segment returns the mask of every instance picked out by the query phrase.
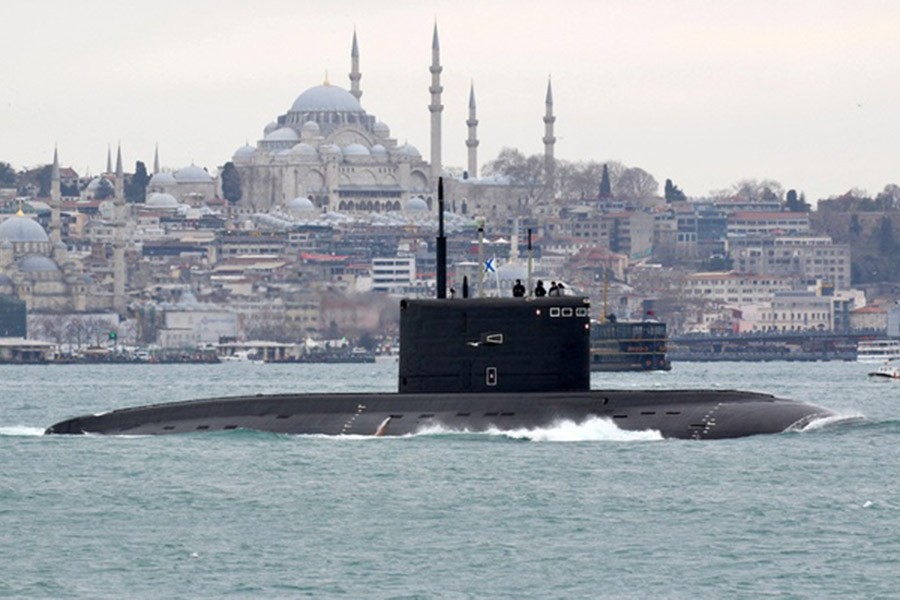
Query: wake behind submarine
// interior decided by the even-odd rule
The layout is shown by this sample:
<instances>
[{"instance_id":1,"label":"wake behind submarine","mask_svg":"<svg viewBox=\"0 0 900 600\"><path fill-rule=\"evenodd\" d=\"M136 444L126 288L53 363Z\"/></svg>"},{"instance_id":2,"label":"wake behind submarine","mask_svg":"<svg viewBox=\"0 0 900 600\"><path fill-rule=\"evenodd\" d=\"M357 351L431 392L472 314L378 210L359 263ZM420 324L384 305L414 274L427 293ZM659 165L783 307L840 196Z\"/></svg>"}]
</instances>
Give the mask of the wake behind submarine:
<instances>
[{"instance_id":1,"label":"wake behind submarine","mask_svg":"<svg viewBox=\"0 0 900 600\"><path fill-rule=\"evenodd\" d=\"M667 390L590 390L590 308L588 298L567 296L530 298L446 298L446 240L443 229L443 188L439 180L439 231L437 239L437 299L401 299L398 393L316 393L238 396L149 405L72 418L50 426L45 434L107 434L150 435L243 429L286 434L397 436L411 434L431 427L473 432L493 430L508 431L549 427L562 421L581 423L593 418L606 418L623 430L656 430L665 438L723 439L800 429L818 419L836 416L830 409L753 392L703 389Z\"/></svg>"}]
</instances>

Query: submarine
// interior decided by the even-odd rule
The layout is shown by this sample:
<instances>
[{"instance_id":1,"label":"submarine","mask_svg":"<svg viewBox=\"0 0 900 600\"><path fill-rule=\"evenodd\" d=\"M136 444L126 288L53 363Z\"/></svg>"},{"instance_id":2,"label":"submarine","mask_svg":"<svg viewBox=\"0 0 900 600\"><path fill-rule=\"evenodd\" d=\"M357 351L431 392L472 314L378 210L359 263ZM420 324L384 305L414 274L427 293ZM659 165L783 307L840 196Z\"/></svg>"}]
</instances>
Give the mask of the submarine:
<instances>
[{"instance_id":1,"label":"submarine","mask_svg":"<svg viewBox=\"0 0 900 600\"><path fill-rule=\"evenodd\" d=\"M588 298L575 296L492 298L468 297L466 284L461 298L446 296L446 241L443 223L443 184L438 180L439 223L437 241L437 298L400 300L400 350L397 392L273 394L214 398L140 406L66 419L47 428L45 434L159 435L244 429L283 434L402 436L433 428L464 432L509 431L549 427L564 421L580 424L595 418L607 419L623 430L659 432L663 437L698 440L731 438L801 429L817 420L837 415L827 408L755 392L714 389L649 390L602 390L590 388L590 306Z\"/></svg>"}]
</instances>

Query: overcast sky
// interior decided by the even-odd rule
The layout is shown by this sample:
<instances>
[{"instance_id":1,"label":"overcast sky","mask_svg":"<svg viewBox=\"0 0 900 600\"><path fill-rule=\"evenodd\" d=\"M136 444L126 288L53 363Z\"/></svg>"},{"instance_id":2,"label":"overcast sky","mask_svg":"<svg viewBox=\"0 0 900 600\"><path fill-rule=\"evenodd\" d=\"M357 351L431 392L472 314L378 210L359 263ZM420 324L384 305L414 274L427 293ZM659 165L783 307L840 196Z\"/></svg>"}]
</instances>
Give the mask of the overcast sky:
<instances>
[{"instance_id":1,"label":"overcast sky","mask_svg":"<svg viewBox=\"0 0 900 600\"><path fill-rule=\"evenodd\" d=\"M481 166L507 145L528 154L542 153L543 115L547 77L552 76L556 115L557 159L617 161L649 171L661 183L669 177L690 196L702 196L746 178L768 178L805 192L810 200L840 194L855 186L876 194L888 183L900 183L900 2L893 0L706 0L413 1L345 0L161 0L139 3L122 0L6 0L0 42L4 60L0 82L0 159L19 168L49 162L58 143L62 165L94 173L104 170L107 147L121 141L127 171L140 159L152 167L154 145L158 142L163 167L179 168L193 162L213 171L247 140L254 145L266 124L287 110L299 94L329 77L331 83L349 89L350 44L356 26L361 56L362 107L390 126L393 136L429 155L429 72L432 26L438 20L443 68L443 153L445 166L464 167L468 89L474 80L478 110Z\"/></svg>"}]
</instances>

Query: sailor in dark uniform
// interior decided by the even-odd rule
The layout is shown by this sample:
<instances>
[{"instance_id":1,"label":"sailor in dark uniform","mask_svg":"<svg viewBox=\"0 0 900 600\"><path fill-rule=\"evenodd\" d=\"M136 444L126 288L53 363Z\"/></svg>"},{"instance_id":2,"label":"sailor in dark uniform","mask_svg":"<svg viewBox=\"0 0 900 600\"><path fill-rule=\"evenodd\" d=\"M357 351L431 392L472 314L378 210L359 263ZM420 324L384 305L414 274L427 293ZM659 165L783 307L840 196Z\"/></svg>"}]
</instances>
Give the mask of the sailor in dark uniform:
<instances>
[{"instance_id":1,"label":"sailor in dark uniform","mask_svg":"<svg viewBox=\"0 0 900 600\"><path fill-rule=\"evenodd\" d=\"M542 297L546 296L546 291L541 280L538 280L536 286L534 290L534 297Z\"/></svg>"},{"instance_id":2,"label":"sailor in dark uniform","mask_svg":"<svg viewBox=\"0 0 900 600\"><path fill-rule=\"evenodd\" d=\"M559 296L560 294L559 289L555 281L551 281L551 284L548 291L548 295L551 296Z\"/></svg>"},{"instance_id":3,"label":"sailor in dark uniform","mask_svg":"<svg viewBox=\"0 0 900 600\"><path fill-rule=\"evenodd\" d=\"M512 289L512 295L515 297L524 297L526 292L525 288L520 279L516 279L516 282Z\"/></svg>"}]
</instances>

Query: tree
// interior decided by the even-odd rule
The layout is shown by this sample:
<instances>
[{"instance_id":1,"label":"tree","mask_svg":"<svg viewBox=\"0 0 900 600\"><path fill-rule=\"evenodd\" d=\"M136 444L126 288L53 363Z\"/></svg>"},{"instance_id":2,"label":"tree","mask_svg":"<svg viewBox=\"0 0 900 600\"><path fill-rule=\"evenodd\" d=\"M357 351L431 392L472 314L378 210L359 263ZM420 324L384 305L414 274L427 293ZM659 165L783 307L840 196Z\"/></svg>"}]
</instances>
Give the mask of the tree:
<instances>
[{"instance_id":1,"label":"tree","mask_svg":"<svg viewBox=\"0 0 900 600\"><path fill-rule=\"evenodd\" d=\"M37 178L39 186L38 197L48 197L50 193L52 177L52 165L48 164L40 168L37 174Z\"/></svg>"},{"instance_id":2,"label":"tree","mask_svg":"<svg viewBox=\"0 0 900 600\"><path fill-rule=\"evenodd\" d=\"M791 189L786 193L785 205L785 209L790 212L809 212L811 207L805 200L805 198L802 194L798 197L796 190Z\"/></svg>"},{"instance_id":3,"label":"tree","mask_svg":"<svg viewBox=\"0 0 900 600\"><path fill-rule=\"evenodd\" d=\"M129 182L124 188L125 198L127 202L143 202L146 195L146 188L150 178L145 165L142 161L137 161L135 167L135 171Z\"/></svg>"},{"instance_id":4,"label":"tree","mask_svg":"<svg viewBox=\"0 0 900 600\"><path fill-rule=\"evenodd\" d=\"M851 234L854 238L859 236L862 231L862 228L860 223L859 218L857 213L852 213L851 215L849 229Z\"/></svg>"},{"instance_id":5,"label":"tree","mask_svg":"<svg viewBox=\"0 0 900 600\"><path fill-rule=\"evenodd\" d=\"M664 189L664 196L667 203L676 202L682 202L686 201L686 197L682 190L681 190L675 185L673 183L671 179L666 179Z\"/></svg>"},{"instance_id":6,"label":"tree","mask_svg":"<svg viewBox=\"0 0 900 600\"><path fill-rule=\"evenodd\" d=\"M229 161L224 166L221 173L222 189L223 196L231 205L235 205L240 201L242 197L241 180L240 175L233 162Z\"/></svg>"},{"instance_id":7,"label":"tree","mask_svg":"<svg viewBox=\"0 0 900 600\"><path fill-rule=\"evenodd\" d=\"M601 200L607 200L612 198L612 189L608 165L604 163L600 182L598 198Z\"/></svg>"},{"instance_id":8,"label":"tree","mask_svg":"<svg viewBox=\"0 0 900 600\"><path fill-rule=\"evenodd\" d=\"M101 178L93 197L97 200L104 200L113 197L115 194L115 189L114 184L107 179Z\"/></svg>"},{"instance_id":9,"label":"tree","mask_svg":"<svg viewBox=\"0 0 900 600\"><path fill-rule=\"evenodd\" d=\"M635 167L625 169L614 183L614 196L621 200L640 200L650 198L656 196L658 189L658 183L652 175L640 168Z\"/></svg>"},{"instance_id":10,"label":"tree","mask_svg":"<svg viewBox=\"0 0 900 600\"><path fill-rule=\"evenodd\" d=\"M529 202L539 200L544 196L546 187L544 175L544 155L533 155L527 157L518 150L511 148L503 148L496 159L487 163L484 170L486 175L501 176L505 178L513 185L524 188Z\"/></svg>"},{"instance_id":11,"label":"tree","mask_svg":"<svg viewBox=\"0 0 900 600\"><path fill-rule=\"evenodd\" d=\"M0 162L0 188L11 187L15 187L17 179L16 172L9 163L4 162Z\"/></svg>"},{"instance_id":12,"label":"tree","mask_svg":"<svg viewBox=\"0 0 900 600\"><path fill-rule=\"evenodd\" d=\"M887 216L883 216L881 220L878 236L877 243L879 251L882 255L892 255L894 250L895 243L892 220Z\"/></svg>"},{"instance_id":13,"label":"tree","mask_svg":"<svg viewBox=\"0 0 900 600\"><path fill-rule=\"evenodd\" d=\"M771 180L764 180L746 179L738 182L729 190L724 192L725 195L729 195L751 202L779 202L783 194L783 187L777 181Z\"/></svg>"}]
</instances>

